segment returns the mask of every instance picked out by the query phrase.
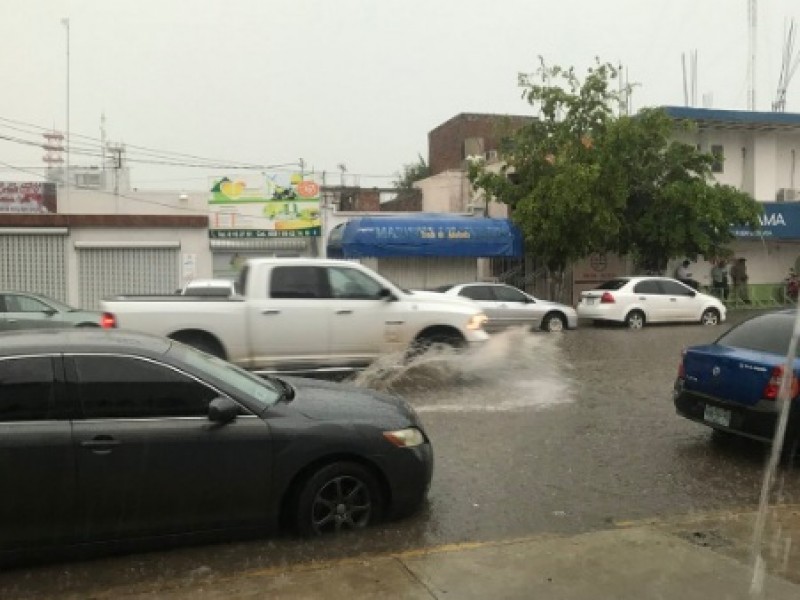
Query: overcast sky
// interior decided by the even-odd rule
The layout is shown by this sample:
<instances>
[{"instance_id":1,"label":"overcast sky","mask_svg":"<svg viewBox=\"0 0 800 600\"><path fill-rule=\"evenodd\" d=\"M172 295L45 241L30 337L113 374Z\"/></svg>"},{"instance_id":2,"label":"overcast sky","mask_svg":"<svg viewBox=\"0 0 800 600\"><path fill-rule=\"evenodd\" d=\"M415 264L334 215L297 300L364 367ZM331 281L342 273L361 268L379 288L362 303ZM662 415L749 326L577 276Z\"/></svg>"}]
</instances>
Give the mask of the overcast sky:
<instances>
[{"instance_id":1,"label":"overcast sky","mask_svg":"<svg viewBox=\"0 0 800 600\"><path fill-rule=\"evenodd\" d=\"M0 105L0 136L38 141L38 127L66 129L67 41L63 18L70 18L70 131L98 139L102 112L110 140L172 153L264 165L305 162L306 168L336 174L341 163L366 186L388 186L401 166L427 154L427 132L460 112L531 114L516 85L518 72L535 70L539 54L549 63L585 69L596 57L626 66L630 81L637 83L632 107L684 104L681 53L698 50L698 106L712 93L714 109L747 109L747 0L165 0L4 0L0 31L0 68L5 80ZM777 85L786 18L800 18L800 0L760 0L759 4L757 110L769 110ZM133 184L141 188L203 190L214 169L183 168L131 163ZM0 179L37 179L6 166L41 169L42 150L0 138ZM788 91L787 112L800 112L800 70ZM91 152L100 143L73 136L74 145ZM98 159L73 153L71 164L91 164ZM165 156L154 160L196 163L188 157ZM130 149L131 158L146 158Z\"/></svg>"}]
</instances>

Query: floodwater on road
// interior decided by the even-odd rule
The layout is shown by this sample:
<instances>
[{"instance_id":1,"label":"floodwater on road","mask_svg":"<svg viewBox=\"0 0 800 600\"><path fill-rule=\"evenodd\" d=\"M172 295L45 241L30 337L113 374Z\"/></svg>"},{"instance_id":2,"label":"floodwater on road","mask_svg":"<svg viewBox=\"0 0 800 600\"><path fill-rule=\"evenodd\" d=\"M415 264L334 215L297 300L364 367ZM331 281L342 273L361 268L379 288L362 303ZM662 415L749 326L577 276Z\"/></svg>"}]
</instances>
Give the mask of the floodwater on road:
<instances>
[{"instance_id":1,"label":"floodwater on road","mask_svg":"<svg viewBox=\"0 0 800 600\"><path fill-rule=\"evenodd\" d=\"M571 366L562 349L560 335L535 335L524 329L514 329L496 335L480 347L461 352L444 349L428 353L406 364L402 356L387 356L355 378L355 385L396 392L410 399L419 413L442 412L490 412L542 408L573 401Z\"/></svg>"},{"instance_id":2,"label":"floodwater on road","mask_svg":"<svg viewBox=\"0 0 800 600\"><path fill-rule=\"evenodd\" d=\"M544 533L576 533L606 528L619 521L755 507L758 501L766 455L763 446L747 443L723 445L712 442L709 429L676 416L670 394L683 347L714 340L733 323L755 313L734 313L728 323L713 328L697 325L651 326L635 332L622 328L583 326L575 331L553 334L511 331L493 337L485 346L457 355L447 353L418 359L409 366L392 356L359 376L353 384L396 392L408 399L420 414L434 447L436 464L427 506L416 516L334 539L301 540L286 534L270 539L195 547L0 572L0 598L29 598L57 595L84 599L94 591L122 586L173 584L205 578L231 577L240 571L345 557L358 557L452 543L516 538ZM800 470L788 463L778 471L778 502L800 504Z\"/></svg>"}]
</instances>

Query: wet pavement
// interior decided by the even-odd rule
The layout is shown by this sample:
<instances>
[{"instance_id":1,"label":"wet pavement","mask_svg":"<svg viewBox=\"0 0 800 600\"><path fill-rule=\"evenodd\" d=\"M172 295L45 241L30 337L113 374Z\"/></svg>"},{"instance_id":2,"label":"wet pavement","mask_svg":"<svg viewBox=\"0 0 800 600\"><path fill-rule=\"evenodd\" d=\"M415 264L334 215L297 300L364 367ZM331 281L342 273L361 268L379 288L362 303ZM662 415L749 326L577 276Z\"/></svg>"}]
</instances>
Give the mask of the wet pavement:
<instances>
[{"instance_id":1,"label":"wet pavement","mask_svg":"<svg viewBox=\"0 0 800 600\"><path fill-rule=\"evenodd\" d=\"M249 571L333 559L367 557L449 544L487 542L545 534L576 534L606 529L627 521L690 518L711 512L749 510L757 506L766 454L758 444L720 445L712 442L708 429L675 416L670 394L682 347L713 340L731 324L755 313L742 311L718 328L689 325L648 327L640 331L584 326L578 330L555 335L512 332L496 336L487 347L467 357L437 359L404 372L385 365L361 378L361 385L392 388L407 397L419 411L436 448L436 467L428 505L420 515L337 539L301 540L288 537L196 547L0 571L0 598L66 597L87 598L117 586L166 583L179 586ZM800 504L800 470L784 464L779 474L779 501L784 504Z\"/></svg>"}]
</instances>

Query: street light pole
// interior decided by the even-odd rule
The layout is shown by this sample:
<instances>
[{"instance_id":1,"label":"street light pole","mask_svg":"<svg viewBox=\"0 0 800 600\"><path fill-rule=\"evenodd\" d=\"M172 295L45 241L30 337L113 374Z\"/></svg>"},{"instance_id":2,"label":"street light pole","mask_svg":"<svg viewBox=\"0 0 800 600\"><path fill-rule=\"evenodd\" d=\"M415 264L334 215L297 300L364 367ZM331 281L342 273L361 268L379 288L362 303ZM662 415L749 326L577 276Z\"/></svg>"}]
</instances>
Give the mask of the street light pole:
<instances>
[{"instance_id":1,"label":"street light pole","mask_svg":"<svg viewBox=\"0 0 800 600\"><path fill-rule=\"evenodd\" d=\"M64 180L65 184L65 196L67 206L69 206L70 186L70 93L70 29L69 18L62 18L61 22L65 28L66 32L66 151L65 174Z\"/></svg>"}]
</instances>

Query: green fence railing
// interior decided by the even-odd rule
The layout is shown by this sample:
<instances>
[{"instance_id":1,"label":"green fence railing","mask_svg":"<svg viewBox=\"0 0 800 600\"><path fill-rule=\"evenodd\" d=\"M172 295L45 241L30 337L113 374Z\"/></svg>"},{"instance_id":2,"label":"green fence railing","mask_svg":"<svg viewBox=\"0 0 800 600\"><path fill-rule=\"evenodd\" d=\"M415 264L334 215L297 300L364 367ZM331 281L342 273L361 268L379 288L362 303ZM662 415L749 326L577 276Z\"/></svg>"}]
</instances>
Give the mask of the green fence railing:
<instances>
[{"instance_id":1,"label":"green fence railing","mask_svg":"<svg viewBox=\"0 0 800 600\"><path fill-rule=\"evenodd\" d=\"M729 308L777 308L796 305L796 301L789 297L786 292L786 285L782 283L750 284L736 291L732 286L728 290L728 297L724 301ZM704 292L722 298L718 290L711 288L705 288Z\"/></svg>"}]
</instances>

